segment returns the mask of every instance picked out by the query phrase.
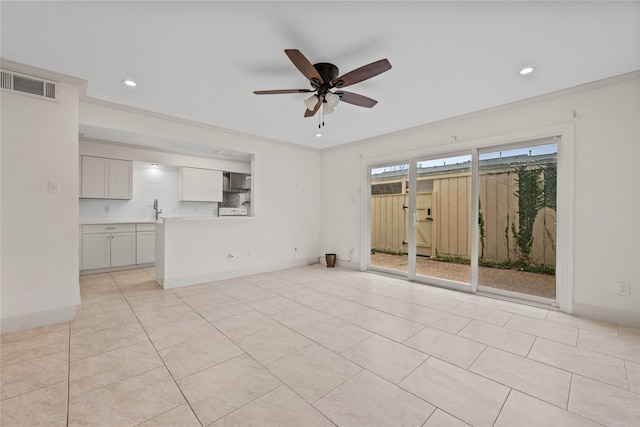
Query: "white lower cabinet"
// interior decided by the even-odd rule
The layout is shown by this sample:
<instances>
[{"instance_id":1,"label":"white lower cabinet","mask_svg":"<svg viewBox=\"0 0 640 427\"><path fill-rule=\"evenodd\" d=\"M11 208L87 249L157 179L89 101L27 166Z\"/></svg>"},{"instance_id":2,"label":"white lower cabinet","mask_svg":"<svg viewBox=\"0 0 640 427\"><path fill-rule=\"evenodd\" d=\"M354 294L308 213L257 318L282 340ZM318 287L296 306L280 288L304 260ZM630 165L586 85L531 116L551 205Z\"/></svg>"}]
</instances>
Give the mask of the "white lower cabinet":
<instances>
[{"instance_id":1,"label":"white lower cabinet","mask_svg":"<svg viewBox=\"0 0 640 427\"><path fill-rule=\"evenodd\" d=\"M111 261L110 266L113 267L131 265L135 264L136 246L136 233L132 232L111 233L111 243L110 247L111 253Z\"/></svg>"},{"instance_id":2,"label":"white lower cabinet","mask_svg":"<svg viewBox=\"0 0 640 427\"><path fill-rule=\"evenodd\" d=\"M82 234L82 270L86 270L110 267L110 233Z\"/></svg>"},{"instance_id":3,"label":"white lower cabinet","mask_svg":"<svg viewBox=\"0 0 640 427\"><path fill-rule=\"evenodd\" d=\"M82 228L82 270L88 270L132 265L136 265L136 228L135 224L111 224L109 225L84 225Z\"/></svg>"}]
</instances>

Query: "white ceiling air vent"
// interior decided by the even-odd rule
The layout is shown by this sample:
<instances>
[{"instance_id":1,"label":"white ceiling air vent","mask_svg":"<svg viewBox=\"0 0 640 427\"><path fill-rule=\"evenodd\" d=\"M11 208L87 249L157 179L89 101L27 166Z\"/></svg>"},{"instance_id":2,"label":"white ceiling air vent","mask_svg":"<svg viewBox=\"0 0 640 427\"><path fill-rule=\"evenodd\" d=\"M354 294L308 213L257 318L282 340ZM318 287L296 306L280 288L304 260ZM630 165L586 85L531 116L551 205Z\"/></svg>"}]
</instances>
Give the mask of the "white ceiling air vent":
<instances>
[{"instance_id":1,"label":"white ceiling air vent","mask_svg":"<svg viewBox=\"0 0 640 427\"><path fill-rule=\"evenodd\" d=\"M57 86L58 83L38 77L17 73L13 71L1 69L0 83L2 89L22 94L52 101L58 101Z\"/></svg>"}]
</instances>

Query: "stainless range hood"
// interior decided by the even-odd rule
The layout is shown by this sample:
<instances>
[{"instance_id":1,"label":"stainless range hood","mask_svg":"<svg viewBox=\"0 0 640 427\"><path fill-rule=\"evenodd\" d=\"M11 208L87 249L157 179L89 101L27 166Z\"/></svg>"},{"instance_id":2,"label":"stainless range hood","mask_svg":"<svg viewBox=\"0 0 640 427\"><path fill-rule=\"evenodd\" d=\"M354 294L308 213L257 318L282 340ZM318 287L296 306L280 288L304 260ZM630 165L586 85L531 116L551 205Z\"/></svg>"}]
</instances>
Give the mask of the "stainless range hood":
<instances>
[{"instance_id":1,"label":"stainless range hood","mask_svg":"<svg viewBox=\"0 0 640 427\"><path fill-rule=\"evenodd\" d=\"M247 174L230 172L224 174L224 191L229 192L247 192L251 190L251 175Z\"/></svg>"}]
</instances>

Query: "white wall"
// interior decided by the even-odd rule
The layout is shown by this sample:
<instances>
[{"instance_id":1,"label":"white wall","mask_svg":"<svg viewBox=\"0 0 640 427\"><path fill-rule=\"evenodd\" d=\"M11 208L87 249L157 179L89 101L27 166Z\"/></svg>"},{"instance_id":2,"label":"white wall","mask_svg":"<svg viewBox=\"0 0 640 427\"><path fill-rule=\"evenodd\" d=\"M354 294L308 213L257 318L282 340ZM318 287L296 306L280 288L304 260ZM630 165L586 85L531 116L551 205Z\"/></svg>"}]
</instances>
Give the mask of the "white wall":
<instances>
[{"instance_id":1,"label":"white wall","mask_svg":"<svg viewBox=\"0 0 640 427\"><path fill-rule=\"evenodd\" d=\"M232 249L236 252L246 254L250 249L256 255L239 266L246 266L248 272L255 266L260 266L263 271L270 265L275 269L293 262L308 258L314 261L319 257L320 223L320 156L317 151L205 126L129 109L125 110L89 101L80 103L80 124L145 135L234 150L254 154L252 177L252 208L257 220L252 220L251 232L241 235L233 242L218 241L216 252L225 253ZM201 242L194 241L194 245L208 247ZM234 273L242 274L242 268Z\"/></svg>"},{"instance_id":2,"label":"white wall","mask_svg":"<svg viewBox=\"0 0 640 427\"><path fill-rule=\"evenodd\" d=\"M364 163L374 158L381 161L406 158L410 155L427 151L445 153L460 145L473 146L476 141L500 140L503 136L557 126L574 128L574 215L569 219L575 238L570 244L573 248L573 308L574 313L640 326L640 148L640 72L553 94L388 135L322 152L321 159L322 191L322 217L321 252L337 252L339 258L347 259L349 248L357 248L357 253L352 258L359 262L363 222L360 196L367 191L363 187ZM630 282L631 295L627 297L617 295L617 281Z\"/></svg>"},{"instance_id":3,"label":"white wall","mask_svg":"<svg viewBox=\"0 0 640 427\"><path fill-rule=\"evenodd\" d=\"M2 207L1 224L2 232L1 255L2 333L73 318L76 305L80 303L78 270L78 139L79 87L61 82L59 103L2 91L1 100L2 127L1 131L2 149L1 159ZM60 181L60 194L48 194L48 180Z\"/></svg>"}]
</instances>

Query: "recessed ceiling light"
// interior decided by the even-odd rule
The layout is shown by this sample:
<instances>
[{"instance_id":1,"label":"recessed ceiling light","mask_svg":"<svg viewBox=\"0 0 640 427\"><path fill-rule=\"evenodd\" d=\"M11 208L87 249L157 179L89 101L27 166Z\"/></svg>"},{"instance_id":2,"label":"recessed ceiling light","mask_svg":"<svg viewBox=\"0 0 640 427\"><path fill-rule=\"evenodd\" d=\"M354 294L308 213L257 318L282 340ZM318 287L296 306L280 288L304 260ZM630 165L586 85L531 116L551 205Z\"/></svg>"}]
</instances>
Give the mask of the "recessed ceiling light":
<instances>
[{"instance_id":1,"label":"recessed ceiling light","mask_svg":"<svg viewBox=\"0 0 640 427\"><path fill-rule=\"evenodd\" d=\"M151 167L158 168L159 166L159 164L155 163L151 163Z\"/></svg>"},{"instance_id":2,"label":"recessed ceiling light","mask_svg":"<svg viewBox=\"0 0 640 427\"><path fill-rule=\"evenodd\" d=\"M519 71L520 76L521 75L527 75L532 73L535 69L535 67L533 66L527 66L523 68Z\"/></svg>"},{"instance_id":3,"label":"recessed ceiling light","mask_svg":"<svg viewBox=\"0 0 640 427\"><path fill-rule=\"evenodd\" d=\"M321 138L322 136L322 134L321 133L317 133L315 136L318 138Z\"/></svg>"},{"instance_id":4,"label":"recessed ceiling light","mask_svg":"<svg viewBox=\"0 0 640 427\"><path fill-rule=\"evenodd\" d=\"M128 79L124 79L123 82L126 85L130 87L136 87L137 85L137 84L134 80Z\"/></svg>"}]
</instances>

